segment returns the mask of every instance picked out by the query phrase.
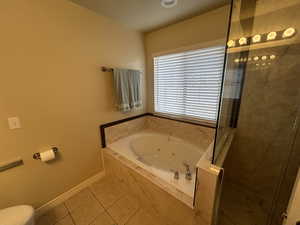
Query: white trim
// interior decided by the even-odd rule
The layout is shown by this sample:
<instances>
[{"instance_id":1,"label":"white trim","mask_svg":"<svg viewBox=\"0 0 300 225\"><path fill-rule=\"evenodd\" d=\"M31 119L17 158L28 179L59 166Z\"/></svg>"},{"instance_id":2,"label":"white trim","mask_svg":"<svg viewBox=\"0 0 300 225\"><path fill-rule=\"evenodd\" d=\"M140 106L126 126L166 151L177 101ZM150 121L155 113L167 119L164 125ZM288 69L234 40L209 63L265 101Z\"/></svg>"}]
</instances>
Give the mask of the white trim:
<instances>
[{"instance_id":1,"label":"white trim","mask_svg":"<svg viewBox=\"0 0 300 225\"><path fill-rule=\"evenodd\" d=\"M204 126L208 126L214 129L216 128L216 121L208 120L197 118L187 116L177 115L169 113L156 112L154 108L153 113L153 114L163 118L166 119L172 119L185 122L189 122Z\"/></svg>"},{"instance_id":2,"label":"white trim","mask_svg":"<svg viewBox=\"0 0 300 225\"><path fill-rule=\"evenodd\" d=\"M60 204L64 202L68 199L74 195L78 193L82 190L86 188L95 182L101 179L105 176L105 172L104 170L85 180L79 184L67 191L61 194L52 200L51 200L35 210L35 213L37 217L38 217L44 214L48 211L52 209Z\"/></svg>"}]
</instances>

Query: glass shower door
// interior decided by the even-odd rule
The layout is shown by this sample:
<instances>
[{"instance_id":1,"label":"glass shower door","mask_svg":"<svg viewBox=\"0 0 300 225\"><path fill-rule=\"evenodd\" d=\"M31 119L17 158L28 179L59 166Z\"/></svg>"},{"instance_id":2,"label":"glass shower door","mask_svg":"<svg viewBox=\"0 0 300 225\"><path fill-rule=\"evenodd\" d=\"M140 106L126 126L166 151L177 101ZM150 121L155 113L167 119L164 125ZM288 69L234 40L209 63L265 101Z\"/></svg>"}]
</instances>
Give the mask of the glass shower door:
<instances>
[{"instance_id":1,"label":"glass shower door","mask_svg":"<svg viewBox=\"0 0 300 225\"><path fill-rule=\"evenodd\" d=\"M300 94L300 0L234 0L227 54L227 59L223 85L223 89L214 154L213 163L224 167L225 174L220 209L220 224L245 225L277 225L282 224L282 214L286 209L288 201L300 162L299 134L297 135L299 112ZM233 137L228 153L224 151L229 137ZM224 163L220 158L226 159Z\"/></svg>"}]
</instances>

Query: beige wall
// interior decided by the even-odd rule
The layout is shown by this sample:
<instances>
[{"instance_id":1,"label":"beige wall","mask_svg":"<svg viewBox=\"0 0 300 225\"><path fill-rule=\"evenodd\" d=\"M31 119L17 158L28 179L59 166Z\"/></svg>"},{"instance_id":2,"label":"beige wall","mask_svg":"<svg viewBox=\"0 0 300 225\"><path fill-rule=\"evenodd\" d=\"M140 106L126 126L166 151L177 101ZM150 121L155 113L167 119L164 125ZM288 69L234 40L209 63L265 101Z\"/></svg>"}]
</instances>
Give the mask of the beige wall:
<instances>
[{"instance_id":1,"label":"beige wall","mask_svg":"<svg viewBox=\"0 0 300 225\"><path fill-rule=\"evenodd\" d=\"M218 44L225 44L227 30L228 26L229 6L227 5L192 18L164 28L145 34L145 42L147 66L148 111L153 111L153 64L152 60L154 54L166 54L171 52L196 48L207 47Z\"/></svg>"},{"instance_id":2,"label":"beige wall","mask_svg":"<svg viewBox=\"0 0 300 225\"><path fill-rule=\"evenodd\" d=\"M0 163L20 155L24 161L24 166L16 168L0 173L0 208L22 203L31 204L37 207L94 174L102 170L100 154L99 125L103 123L127 116L115 111L113 105L112 74L99 71L101 65L126 67L144 70L144 53L143 38L139 33L125 29L107 18L97 15L66 0L10 0L1 3L0 12L0 24L1 28L0 45L1 52L0 59L1 63L0 70ZM59 146L61 157L50 165L32 159L32 154L41 148L50 145ZM8 130L7 118L11 116L19 116L23 127L17 130ZM142 110L136 113L145 112Z\"/></svg>"}]
</instances>

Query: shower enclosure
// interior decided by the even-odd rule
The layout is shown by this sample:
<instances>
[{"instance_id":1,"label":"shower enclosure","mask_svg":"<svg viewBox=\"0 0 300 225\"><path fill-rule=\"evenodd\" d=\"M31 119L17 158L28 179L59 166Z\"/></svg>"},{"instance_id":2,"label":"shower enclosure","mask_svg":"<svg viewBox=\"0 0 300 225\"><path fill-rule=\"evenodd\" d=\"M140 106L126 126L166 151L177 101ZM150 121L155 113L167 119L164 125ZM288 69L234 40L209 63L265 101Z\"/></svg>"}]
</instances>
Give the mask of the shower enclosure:
<instances>
[{"instance_id":1,"label":"shower enclosure","mask_svg":"<svg viewBox=\"0 0 300 225\"><path fill-rule=\"evenodd\" d=\"M218 165L224 153L224 145L230 134L235 134L224 163L224 178L223 189L220 202L219 225L276 225L283 224L288 203L300 164L300 133L299 129L300 81L300 0L233 0L231 19L223 84L213 162Z\"/></svg>"}]
</instances>

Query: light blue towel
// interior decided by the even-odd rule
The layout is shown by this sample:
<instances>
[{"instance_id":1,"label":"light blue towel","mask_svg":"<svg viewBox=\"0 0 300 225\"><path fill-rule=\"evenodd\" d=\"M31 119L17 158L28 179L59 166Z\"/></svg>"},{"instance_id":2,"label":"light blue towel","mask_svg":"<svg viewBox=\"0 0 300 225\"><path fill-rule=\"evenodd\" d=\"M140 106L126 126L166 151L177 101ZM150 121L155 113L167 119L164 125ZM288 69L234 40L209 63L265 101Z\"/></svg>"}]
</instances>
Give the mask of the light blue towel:
<instances>
[{"instance_id":1,"label":"light blue towel","mask_svg":"<svg viewBox=\"0 0 300 225\"><path fill-rule=\"evenodd\" d=\"M115 68L113 73L114 77L114 83L117 101L117 106L118 110L125 113L125 112L129 112L141 106L142 104L141 100L140 87L140 71L134 70L125 69L121 69Z\"/></svg>"}]
</instances>

